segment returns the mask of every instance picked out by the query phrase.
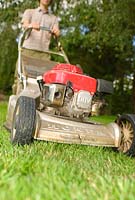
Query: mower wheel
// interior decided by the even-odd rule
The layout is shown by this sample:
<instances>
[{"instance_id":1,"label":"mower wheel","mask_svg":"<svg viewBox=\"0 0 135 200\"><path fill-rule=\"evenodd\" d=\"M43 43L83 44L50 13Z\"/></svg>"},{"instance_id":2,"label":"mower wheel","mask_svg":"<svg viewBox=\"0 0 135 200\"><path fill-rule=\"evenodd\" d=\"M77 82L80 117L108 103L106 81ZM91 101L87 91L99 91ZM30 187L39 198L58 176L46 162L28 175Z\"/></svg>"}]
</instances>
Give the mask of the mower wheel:
<instances>
[{"instance_id":1,"label":"mower wheel","mask_svg":"<svg viewBox=\"0 0 135 200\"><path fill-rule=\"evenodd\" d=\"M121 115L117 121L118 124L121 130L121 135L122 133L120 145L118 148L118 152L119 151L129 156L135 156L135 115L131 114L124 114L126 115Z\"/></svg>"},{"instance_id":2,"label":"mower wheel","mask_svg":"<svg viewBox=\"0 0 135 200\"><path fill-rule=\"evenodd\" d=\"M33 133L35 129L36 111L36 107L35 100L32 98L24 96L20 96L17 101L16 106L14 111L12 127L11 134L11 143L14 144L18 144L22 145L29 144L32 142L33 137Z\"/></svg>"}]
</instances>

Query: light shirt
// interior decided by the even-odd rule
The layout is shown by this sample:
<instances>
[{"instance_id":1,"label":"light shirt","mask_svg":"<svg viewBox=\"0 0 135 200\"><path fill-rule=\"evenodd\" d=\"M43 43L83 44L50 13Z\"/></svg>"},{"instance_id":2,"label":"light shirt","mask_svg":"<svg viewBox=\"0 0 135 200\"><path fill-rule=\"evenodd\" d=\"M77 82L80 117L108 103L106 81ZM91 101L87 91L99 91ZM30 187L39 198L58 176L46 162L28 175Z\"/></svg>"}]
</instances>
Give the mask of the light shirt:
<instances>
[{"instance_id":1,"label":"light shirt","mask_svg":"<svg viewBox=\"0 0 135 200\"><path fill-rule=\"evenodd\" d=\"M38 8L34 9L28 9L24 12L22 20L22 24L24 21L28 21L30 23L37 23L41 25L39 26L44 26L51 29L55 26L57 28L59 28L58 20L56 16L48 12L43 11L39 6ZM29 49L37 50L41 51L45 51L49 49L50 42L51 38L51 33L47 31L39 30L39 31L32 29L30 36L24 40L23 47Z\"/></svg>"}]
</instances>

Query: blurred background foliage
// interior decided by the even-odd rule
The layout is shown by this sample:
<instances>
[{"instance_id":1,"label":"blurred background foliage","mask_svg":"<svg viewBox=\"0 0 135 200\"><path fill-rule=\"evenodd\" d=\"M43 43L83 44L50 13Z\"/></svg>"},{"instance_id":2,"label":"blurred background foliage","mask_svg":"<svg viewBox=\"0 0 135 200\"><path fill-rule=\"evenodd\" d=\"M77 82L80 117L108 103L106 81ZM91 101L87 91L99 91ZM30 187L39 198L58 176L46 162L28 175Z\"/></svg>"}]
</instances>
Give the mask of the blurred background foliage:
<instances>
[{"instance_id":1,"label":"blurred background foliage","mask_svg":"<svg viewBox=\"0 0 135 200\"><path fill-rule=\"evenodd\" d=\"M60 40L72 64L80 64L83 69L84 73L94 77L106 79L114 82L114 94L108 97L109 109L112 114L127 112L134 113L135 111L135 0L60 0L55 0L52 5L51 10L59 17L61 32L61 36ZM15 65L17 58L17 39L20 29L20 23L23 13L26 8L34 8L38 6L38 0L29 1L27 0L0 0L0 78L0 91L6 93L10 92L13 82Z\"/></svg>"}]
</instances>

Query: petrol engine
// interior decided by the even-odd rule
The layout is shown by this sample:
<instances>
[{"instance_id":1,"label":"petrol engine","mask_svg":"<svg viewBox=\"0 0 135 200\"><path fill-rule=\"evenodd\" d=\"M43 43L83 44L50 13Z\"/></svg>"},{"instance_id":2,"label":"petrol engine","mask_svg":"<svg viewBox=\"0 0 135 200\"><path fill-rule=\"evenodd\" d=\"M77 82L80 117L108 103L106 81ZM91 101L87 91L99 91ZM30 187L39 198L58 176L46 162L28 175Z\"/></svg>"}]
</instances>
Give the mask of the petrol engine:
<instances>
[{"instance_id":1,"label":"petrol engine","mask_svg":"<svg viewBox=\"0 0 135 200\"><path fill-rule=\"evenodd\" d=\"M41 101L45 108L52 107L51 112L52 112L56 115L65 116L74 118L78 118L82 119L89 116L92 110L92 101L94 96L97 91L97 85L98 81L95 79L91 77L84 75L82 69L77 66L76 66L69 64L58 64L52 68L52 70L45 72L41 80L40 78L38 81L41 92Z\"/></svg>"}]
</instances>

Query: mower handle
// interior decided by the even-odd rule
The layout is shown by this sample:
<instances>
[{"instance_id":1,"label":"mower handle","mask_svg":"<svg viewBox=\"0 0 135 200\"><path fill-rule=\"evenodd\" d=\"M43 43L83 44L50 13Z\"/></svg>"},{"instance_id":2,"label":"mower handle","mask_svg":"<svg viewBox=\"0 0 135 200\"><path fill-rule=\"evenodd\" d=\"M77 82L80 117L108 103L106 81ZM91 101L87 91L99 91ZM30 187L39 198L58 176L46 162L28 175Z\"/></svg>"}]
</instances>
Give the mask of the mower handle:
<instances>
[{"instance_id":1,"label":"mower handle","mask_svg":"<svg viewBox=\"0 0 135 200\"><path fill-rule=\"evenodd\" d=\"M22 33L21 33L19 38L18 49L22 47L22 44L24 40L24 38L27 39L30 35L31 32L33 28L30 27L28 28L23 29ZM39 29L39 30L46 31L50 32L53 36L54 35L58 45L59 49L60 50L61 50L61 46L60 42L59 42L57 37L53 34L51 29L48 27L44 26L40 26Z\"/></svg>"},{"instance_id":2,"label":"mower handle","mask_svg":"<svg viewBox=\"0 0 135 200\"><path fill-rule=\"evenodd\" d=\"M39 29L44 31L48 31L48 32L52 33L51 29L47 27L43 26L39 26L41 27Z\"/></svg>"},{"instance_id":3,"label":"mower handle","mask_svg":"<svg viewBox=\"0 0 135 200\"><path fill-rule=\"evenodd\" d=\"M21 51L23 42L25 38L28 38L32 30L32 28L26 28L28 29L23 29L23 30L20 35L18 45L18 71L19 79L21 80L25 78L22 73L21 64ZM56 36L55 38L57 42L58 49L61 53L50 51L46 51L47 53L51 53L56 55L60 55L60 56L64 57L65 61L68 63L70 63L66 54L62 47L61 43L60 42ZM40 26L40 30L47 31L53 34L50 28L44 26Z\"/></svg>"},{"instance_id":4,"label":"mower handle","mask_svg":"<svg viewBox=\"0 0 135 200\"><path fill-rule=\"evenodd\" d=\"M40 30L46 31L50 32L53 36L54 35L54 37L57 43L58 48L59 52L60 50L64 56L65 59L68 64L69 62L68 58L64 50L63 49L63 48L58 38L59 37L57 37L51 32L53 31L49 28L45 26L40 26Z\"/></svg>"}]
</instances>

